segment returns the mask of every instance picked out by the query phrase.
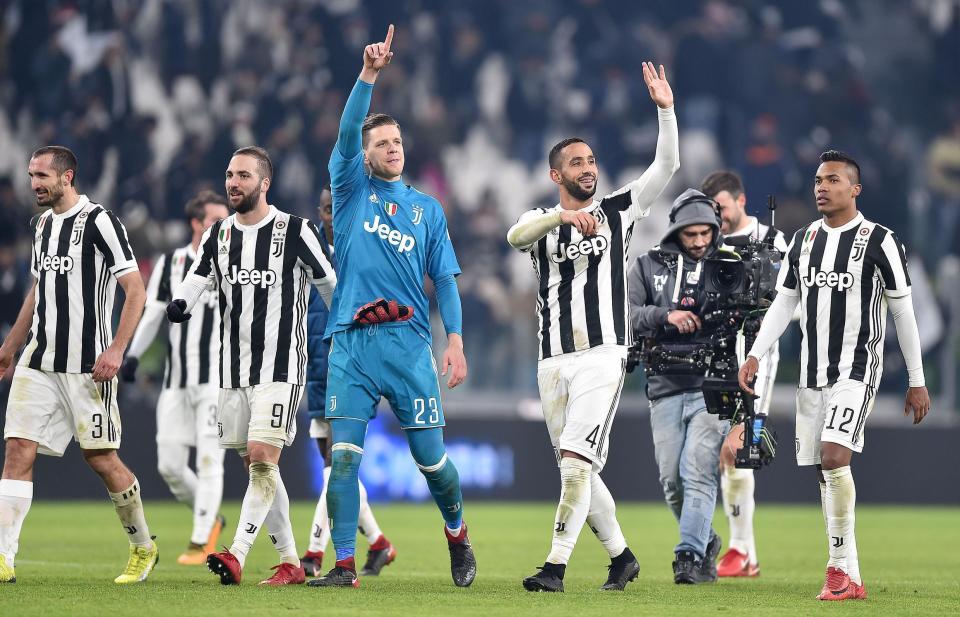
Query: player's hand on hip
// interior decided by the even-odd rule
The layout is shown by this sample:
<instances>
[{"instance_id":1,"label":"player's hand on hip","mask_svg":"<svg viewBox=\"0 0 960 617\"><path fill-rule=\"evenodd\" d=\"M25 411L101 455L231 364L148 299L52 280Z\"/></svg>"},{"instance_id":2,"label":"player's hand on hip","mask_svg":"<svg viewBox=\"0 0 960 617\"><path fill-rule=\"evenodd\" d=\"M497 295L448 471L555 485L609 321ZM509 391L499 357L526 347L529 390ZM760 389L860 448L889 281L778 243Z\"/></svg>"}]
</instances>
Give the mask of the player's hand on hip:
<instances>
[{"instance_id":1,"label":"player's hand on hip","mask_svg":"<svg viewBox=\"0 0 960 617\"><path fill-rule=\"evenodd\" d=\"M753 356L748 356L741 366L738 375L739 384L741 389L748 394L755 394L752 385L759 369L759 360Z\"/></svg>"},{"instance_id":2,"label":"player's hand on hip","mask_svg":"<svg viewBox=\"0 0 960 617\"><path fill-rule=\"evenodd\" d=\"M378 71L391 62L393 55L391 49L394 31L394 25L390 24L384 41L367 45L364 50L364 68Z\"/></svg>"},{"instance_id":3,"label":"player's hand on hip","mask_svg":"<svg viewBox=\"0 0 960 617\"><path fill-rule=\"evenodd\" d=\"M926 386L920 387L909 387L907 391L904 410L905 416L909 416L912 411L913 417L913 424L919 424L930 411L931 405L931 401Z\"/></svg>"},{"instance_id":4,"label":"player's hand on hip","mask_svg":"<svg viewBox=\"0 0 960 617\"><path fill-rule=\"evenodd\" d=\"M102 382L111 380L117 373L122 363L123 357L123 352L115 347L111 346L103 351L95 362L92 372L92 377L95 382Z\"/></svg>"},{"instance_id":5,"label":"player's hand on hip","mask_svg":"<svg viewBox=\"0 0 960 617\"><path fill-rule=\"evenodd\" d=\"M676 327L681 333L686 334L692 333L701 328L702 324L700 317L693 312L680 310L671 310L667 316L668 323Z\"/></svg>"},{"instance_id":6,"label":"player's hand on hip","mask_svg":"<svg viewBox=\"0 0 960 617\"><path fill-rule=\"evenodd\" d=\"M457 334L451 334L448 338L449 342L442 359L442 363L443 369L441 375L445 376L450 373L447 383L448 388L454 388L463 382L467 375L467 363L463 349L463 345L462 338Z\"/></svg>"},{"instance_id":7,"label":"player's hand on hip","mask_svg":"<svg viewBox=\"0 0 960 617\"><path fill-rule=\"evenodd\" d=\"M595 235L597 231L598 221L591 213L584 212L581 210L563 210L560 214L561 223L574 226L582 235L586 237Z\"/></svg>"},{"instance_id":8,"label":"player's hand on hip","mask_svg":"<svg viewBox=\"0 0 960 617\"><path fill-rule=\"evenodd\" d=\"M672 90L665 76L665 70L663 64L659 65L659 74L653 62L643 62L642 65L643 76L652 100L655 102L658 107L666 109L673 106L674 100Z\"/></svg>"}]
</instances>

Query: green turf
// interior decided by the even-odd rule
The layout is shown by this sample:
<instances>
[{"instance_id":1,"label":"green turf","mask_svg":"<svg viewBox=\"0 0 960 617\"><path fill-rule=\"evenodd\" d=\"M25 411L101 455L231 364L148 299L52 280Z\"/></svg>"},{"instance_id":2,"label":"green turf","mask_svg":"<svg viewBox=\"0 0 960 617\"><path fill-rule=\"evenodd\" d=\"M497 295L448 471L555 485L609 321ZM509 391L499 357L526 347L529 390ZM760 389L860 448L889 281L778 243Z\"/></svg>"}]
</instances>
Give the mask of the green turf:
<instances>
[{"instance_id":1,"label":"green turf","mask_svg":"<svg viewBox=\"0 0 960 617\"><path fill-rule=\"evenodd\" d=\"M662 504L620 504L618 516L642 568L640 578L621 594L596 591L605 578L607 556L587 530L566 573L566 594L530 594L521 589L520 580L541 564L548 549L554 506L547 504L468 504L467 516L479 566L478 578L470 589L456 589L450 580L447 551L436 510L428 505L384 505L375 508L380 524L399 550L398 559L377 579L363 579L361 589L320 590L304 586L270 589L255 586L277 559L263 534L248 561L242 587L223 587L206 569L178 566L174 560L186 543L190 518L187 509L169 502L147 503L151 532L158 535L162 553L161 563L146 584L120 588L111 582L126 560L126 542L108 501L80 503L34 502L22 533L16 585L0 585L0 616L116 615L262 615L285 614L352 615L552 615L805 615L809 614L944 615L960 613L960 529L960 508L858 507L857 536L869 599L865 602L821 603L814 599L822 583L827 549L819 507L760 506L756 521L762 576L754 580L724 580L712 586L678 587L672 583L670 564L677 527ZM302 551L312 516L313 504L296 503L292 515ZM223 511L235 523L239 505L231 502ZM718 517L718 530L726 536L726 524Z\"/></svg>"}]
</instances>

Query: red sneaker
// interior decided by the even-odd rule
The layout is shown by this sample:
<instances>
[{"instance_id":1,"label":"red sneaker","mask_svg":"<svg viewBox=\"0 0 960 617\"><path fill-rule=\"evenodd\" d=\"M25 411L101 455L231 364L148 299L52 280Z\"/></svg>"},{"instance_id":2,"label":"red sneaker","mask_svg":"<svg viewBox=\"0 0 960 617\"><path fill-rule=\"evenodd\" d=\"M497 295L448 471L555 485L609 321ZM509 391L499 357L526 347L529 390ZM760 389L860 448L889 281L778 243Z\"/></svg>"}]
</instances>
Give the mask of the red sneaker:
<instances>
[{"instance_id":1,"label":"red sneaker","mask_svg":"<svg viewBox=\"0 0 960 617\"><path fill-rule=\"evenodd\" d=\"M321 551L308 551L300 558L300 564L307 576L316 577L321 575L322 562L324 553Z\"/></svg>"},{"instance_id":2,"label":"red sneaker","mask_svg":"<svg viewBox=\"0 0 960 617\"><path fill-rule=\"evenodd\" d=\"M258 583L261 585L282 586L280 585L303 584L305 581L305 572L303 567L287 563L282 563L270 569L277 570L271 577Z\"/></svg>"},{"instance_id":3,"label":"red sneaker","mask_svg":"<svg viewBox=\"0 0 960 617\"><path fill-rule=\"evenodd\" d=\"M207 565L210 570L219 576L223 585L240 584L241 580L242 569L240 564L236 557L225 548L220 552L211 554L207 556Z\"/></svg>"},{"instance_id":4,"label":"red sneaker","mask_svg":"<svg viewBox=\"0 0 960 617\"><path fill-rule=\"evenodd\" d=\"M820 600L834 601L850 599L854 598L855 591L848 575L841 569L830 566L826 572L826 579L823 587L820 593L816 598Z\"/></svg>"},{"instance_id":5,"label":"red sneaker","mask_svg":"<svg viewBox=\"0 0 960 617\"><path fill-rule=\"evenodd\" d=\"M749 556L735 549L731 548L723 555L718 565L717 572L718 577L755 577L759 575L759 565L749 563Z\"/></svg>"},{"instance_id":6,"label":"red sneaker","mask_svg":"<svg viewBox=\"0 0 960 617\"><path fill-rule=\"evenodd\" d=\"M859 585L852 581L851 582L851 587L853 590L853 595L851 599L867 599L867 591L864 583Z\"/></svg>"}]
</instances>

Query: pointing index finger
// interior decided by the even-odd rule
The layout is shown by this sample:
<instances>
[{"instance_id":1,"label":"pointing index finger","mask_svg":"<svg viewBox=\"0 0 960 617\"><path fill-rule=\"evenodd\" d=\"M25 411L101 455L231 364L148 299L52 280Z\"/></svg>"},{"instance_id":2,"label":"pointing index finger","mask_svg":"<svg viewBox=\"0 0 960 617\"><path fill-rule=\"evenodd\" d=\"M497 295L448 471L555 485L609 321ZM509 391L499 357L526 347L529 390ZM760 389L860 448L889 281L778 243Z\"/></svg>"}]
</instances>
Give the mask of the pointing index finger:
<instances>
[{"instance_id":1,"label":"pointing index finger","mask_svg":"<svg viewBox=\"0 0 960 617\"><path fill-rule=\"evenodd\" d=\"M394 25L390 23L384 42L384 54L389 53L391 45L394 33Z\"/></svg>"}]
</instances>

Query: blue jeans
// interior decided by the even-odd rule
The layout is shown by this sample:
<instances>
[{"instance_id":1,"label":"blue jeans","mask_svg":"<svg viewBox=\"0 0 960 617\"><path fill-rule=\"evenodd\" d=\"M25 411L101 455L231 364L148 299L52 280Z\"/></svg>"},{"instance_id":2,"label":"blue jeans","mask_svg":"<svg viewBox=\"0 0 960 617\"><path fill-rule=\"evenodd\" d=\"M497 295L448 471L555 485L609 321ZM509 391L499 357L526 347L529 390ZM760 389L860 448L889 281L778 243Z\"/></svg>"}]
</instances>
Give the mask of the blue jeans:
<instances>
[{"instance_id":1,"label":"blue jeans","mask_svg":"<svg viewBox=\"0 0 960 617\"><path fill-rule=\"evenodd\" d=\"M680 540L674 551L690 550L702 558L712 534L711 525L716 503L719 474L719 458L721 446L730 424L707 412L702 392L694 391L664 397L650 402L651 423L659 474L666 502L679 522Z\"/></svg>"}]
</instances>

